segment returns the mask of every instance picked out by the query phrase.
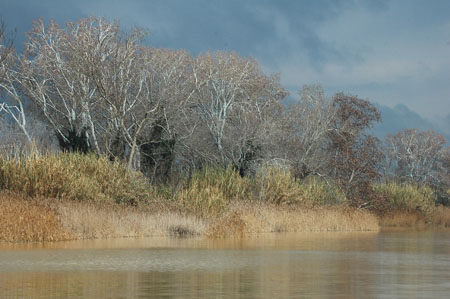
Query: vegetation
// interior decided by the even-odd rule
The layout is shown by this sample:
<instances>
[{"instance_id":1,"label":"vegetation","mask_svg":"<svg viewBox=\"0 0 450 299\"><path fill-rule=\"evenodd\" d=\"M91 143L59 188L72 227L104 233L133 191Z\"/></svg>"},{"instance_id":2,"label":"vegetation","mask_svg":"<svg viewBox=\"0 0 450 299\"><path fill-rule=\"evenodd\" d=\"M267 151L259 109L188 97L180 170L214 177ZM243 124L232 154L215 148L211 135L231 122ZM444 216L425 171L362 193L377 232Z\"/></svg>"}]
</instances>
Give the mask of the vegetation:
<instances>
[{"instance_id":1,"label":"vegetation","mask_svg":"<svg viewBox=\"0 0 450 299\"><path fill-rule=\"evenodd\" d=\"M151 188L140 173L128 170L124 164L119 162L111 162L105 157L98 157L94 154L68 153L60 154L52 153L42 155L35 153L25 157L4 158L0 156L0 189L18 193L28 197L43 197L60 199L94 201L108 200L118 203L136 204L140 201L147 200L150 196Z\"/></svg>"},{"instance_id":2,"label":"vegetation","mask_svg":"<svg viewBox=\"0 0 450 299\"><path fill-rule=\"evenodd\" d=\"M338 93L328 98L320 85L306 85L298 92L299 98L288 105L284 101L288 94L277 75L265 74L255 59L243 57L234 52L210 52L194 56L183 50L158 49L142 44L147 31L138 29L123 33L118 23L94 16L61 26L51 21L47 26L41 19L34 22L25 42L24 53L16 53L11 39L6 38L4 27L0 26L0 128L1 140L0 173L1 205L5 205L6 231L14 231L15 213L45 214L42 226L63 227L59 234L50 237L43 232L26 234L22 239L45 240L84 237L148 235L159 222L161 231L179 235L207 234L224 236L228 230L237 232L357 229L374 229L373 215L379 216L386 225L394 225L393 215L406 215L401 222L415 221L448 226L447 211L450 204L450 150L442 136L436 133L407 129L394 135L388 135L384 143L367 131L376 123L381 121L381 114L371 102L351 94ZM116 225L125 228L122 232L108 227ZM353 219L367 220L366 226ZM30 214L28 219L41 219ZM95 222L86 215L99 218Z\"/></svg>"},{"instance_id":3,"label":"vegetation","mask_svg":"<svg viewBox=\"0 0 450 299\"><path fill-rule=\"evenodd\" d=\"M386 198L390 209L391 210L410 212L414 212L415 211L423 215L428 215L435 209L435 196L432 189L429 187L418 187L417 185L409 184L400 184L391 182L387 183L377 184L374 189L376 193Z\"/></svg>"}]
</instances>

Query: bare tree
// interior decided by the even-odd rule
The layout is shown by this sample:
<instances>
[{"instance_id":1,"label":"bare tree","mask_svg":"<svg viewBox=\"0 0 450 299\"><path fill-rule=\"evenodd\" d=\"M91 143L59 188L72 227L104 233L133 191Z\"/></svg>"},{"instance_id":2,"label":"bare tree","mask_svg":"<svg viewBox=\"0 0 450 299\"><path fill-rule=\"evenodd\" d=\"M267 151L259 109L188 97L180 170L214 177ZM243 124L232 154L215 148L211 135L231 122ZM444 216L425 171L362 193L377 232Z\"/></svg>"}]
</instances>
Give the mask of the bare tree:
<instances>
[{"instance_id":1,"label":"bare tree","mask_svg":"<svg viewBox=\"0 0 450 299\"><path fill-rule=\"evenodd\" d=\"M291 104L287 109L286 113L283 118L283 134L280 134L280 142L283 146L278 150L285 152L285 156L290 162L293 168L294 175L298 177L303 178L311 174L322 175L321 173L327 161L326 157L327 153L328 137L328 133L333 129L332 126L336 113L331 101L326 100L322 87L318 85L305 85L300 92L299 90L300 100Z\"/></svg>"},{"instance_id":2,"label":"bare tree","mask_svg":"<svg viewBox=\"0 0 450 299\"><path fill-rule=\"evenodd\" d=\"M0 94L2 98L0 102L0 112L4 112L10 116L19 127L29 143L31 143L32 139L28 131L27 122L23 100L23 94L17 82L17 79L20 75L17 65L17 59L15 54L15 50L13 46L13 36L8 37L5 31L5 24L0 20Z\"/></svg>"},{"instance_id":3,"label":"bare tree","mask_svg":"<svg viewBox=\"0 0 450 299\"><path fill-rule=\"evenodd\" d=\"M139 139L139 144L141 160L141 170L145 172L150 178L160 181L164 181L168 179L177 150L183 152L184 148L180 147L181 143L192 135L196 126L186 109L186 105L193 93L191 65L192 65L192 56L184 50L177 51L166 49L149 49L147 59L146 68L149 73L147 77L148 83L151 88L151 97L146 100L158 99L159 103L157 111L151 125L146 126ZM150 105L144 100L144 105Z\"/></svg>"},{"instance_id":4,"label":"bare tree","mask_svg":"<svg viewBox=\"0 0 450 299\"><path fill-rule=\"evenodd\" d=\"M150 49L139 45L146 32L140 29L136 29L126 34L120 31L118 22L110 22L102 18L90 17L76 22L68 22L64 29L52 21L47 27L42 20L37 20L28 36L25 55L21 59L21 74L20 83L27 95L37 107L58 136L62 148L73 150L87 151L92 148L99 154L106 154L111 157L127 160L129 167L139 167L139 159L134 158L139 154L139 138L147 125L151 125L159 110L160 98L155 96L151 65L152 57Z\"/></svg>"},{"instance_id":5,"label":"bare tree","mask_svg":"<svg viewBox=\"0 0 450 299\"><path fill-rule=\"evenodd\" d=\"M394 135L387 134L386 139L387 154L389 159L390 166L393 170L394 175L401 180L422 184L428 184L437 185L439 180L438 176L440 172L443 147L446 142L443 136L432 131L420 131L416 129L406 129Z\"/></svg>"},{"instance_id":6,"label":"bare tree","mask_svg":"<svg viewBox=\"0 0 450 299\"><path fill-rule=\"evenodd\" d=\"M41 19L33 23L33 28L28 35L25 53L20 61L21 75L19 82L29 98L51 126L59 140L61 147L65 149L86 151L91 147L99 153L100 149L98 144L96 128L94 124L93 111L98 101L97 88L90 74L91 69L85 68L92 52L102 53L107 56L108 43L116 33L117 28L100 20L92 19L80 21L78 25L68 23L66 29L51 21L47 27Z\"/></svg>"},{"instance_id":7,"label":"bare tree","mask_svg":"<svg viewBox=\"0 0 450 299\"><path fill-rule=\"evenodd\" d=\"M6 26L4 22L0 18L0 63L1 63L8 58L10 54L14 52L13 41L14 43L15 32L8 35L6 31ZM0 74L0 81L1 79L1 72Z\"/></svg>"},{"instance_id":8,"label":"bare tree","mask_svg":"<svg viewBox=\"0 0 450 299\"><path fill-rule=\"evenodd\" d=\"M450 207L450 146L446 146L446 147L442 149L440 157L440 169L437 176L439 184L435 189L437 196L437 203L445 205Z\"/></svg>"},{"instance_id":9,"label":"bare tree","mask_svg":"<svg viewBox=\"0 0 450 299\"><path fill-rule=\"evenodd\" d=\"M264 74L255 60L241 57L235 53L219 52L214 54L208 53L197 57L192 66L194 93L190 99L190 108L191 114L197 116L203 132L198 138L202 140L202 148L197 147L197 154L203 158L223 165L232 164L237 166L250 157L260 145L258 139L263 135L261 129L270 112L279 108L280 100L286 96L286 92L279 82L279 78L275 76L269 77Z\"/></svg>"}]
</instances>

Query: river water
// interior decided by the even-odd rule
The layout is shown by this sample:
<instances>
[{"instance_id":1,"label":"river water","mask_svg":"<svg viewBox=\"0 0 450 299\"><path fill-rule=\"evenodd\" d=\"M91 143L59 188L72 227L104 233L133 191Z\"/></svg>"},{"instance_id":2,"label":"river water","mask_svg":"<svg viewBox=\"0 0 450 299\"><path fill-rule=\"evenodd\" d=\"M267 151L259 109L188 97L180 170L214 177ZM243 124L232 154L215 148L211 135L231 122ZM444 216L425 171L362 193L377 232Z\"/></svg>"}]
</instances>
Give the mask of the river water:
<instances>
[{"instance_id":1,"label":"river water","mask_svg":"<svg viewBox=\"0 0 450 299\"><path fill-rule=\"evenodd\" d=\"M270 234L238 239L220 240L161 238L63 242L32 244L0 244L0 298L182 298L450 298L450 232L392 232Z\"/></svg>"}]
</instances>

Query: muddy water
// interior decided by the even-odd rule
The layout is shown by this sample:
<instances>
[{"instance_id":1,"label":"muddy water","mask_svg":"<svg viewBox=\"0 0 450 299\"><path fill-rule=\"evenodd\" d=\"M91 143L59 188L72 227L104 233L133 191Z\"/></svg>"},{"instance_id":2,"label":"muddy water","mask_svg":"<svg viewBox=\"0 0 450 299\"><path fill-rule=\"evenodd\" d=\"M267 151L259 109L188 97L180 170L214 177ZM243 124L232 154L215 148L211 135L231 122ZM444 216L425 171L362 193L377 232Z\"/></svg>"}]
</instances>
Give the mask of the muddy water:
<instances>
[{"instance_id":1,"label":"muddy water","mask_svg":"<svg viewBox=\"0 0 450 299\"><path fill-rule=\"evenodd\" d=\"M174 239L133 239L102 241L85 241L19 245L0 244L0 298L18 297L35 298L148 298L290 298L309 297L322 298L448 298L450 291L450 232L382 232L378 233L321 233L299 234L270 234L250 238L230 240Z\"/></svg>"}]
</instances>

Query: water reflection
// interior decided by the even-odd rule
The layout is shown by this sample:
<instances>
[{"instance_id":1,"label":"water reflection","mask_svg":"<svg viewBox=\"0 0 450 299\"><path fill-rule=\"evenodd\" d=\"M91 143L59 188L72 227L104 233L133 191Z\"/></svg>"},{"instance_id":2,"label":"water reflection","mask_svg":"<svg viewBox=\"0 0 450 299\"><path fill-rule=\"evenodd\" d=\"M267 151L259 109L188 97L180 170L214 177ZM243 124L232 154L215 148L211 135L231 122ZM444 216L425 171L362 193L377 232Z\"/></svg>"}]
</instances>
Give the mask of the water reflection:
<instances>
[{"instance_id":1,"label":"water reflection","mask_svg":"<svg viewBox=\"0 0 450 299\"><path fill-rule=\"evenodd\" d=\"M278 234L261 235L257 237L232 240L172 239L151 239L69 242L26 245L0 245L0 297L16 297L127 298L144 297L193 298L238 297L242 298L343 297L386 297L446 297L450 290L450 232L383 232L378 233Z\"/></svg>"}]
</instances>

